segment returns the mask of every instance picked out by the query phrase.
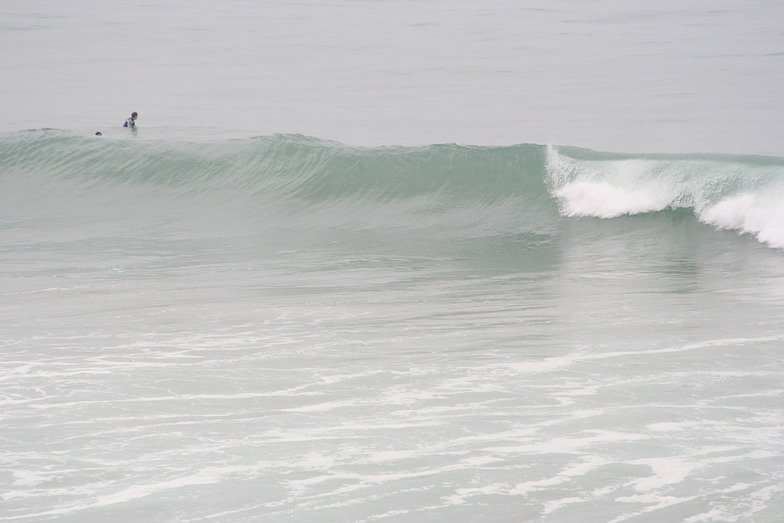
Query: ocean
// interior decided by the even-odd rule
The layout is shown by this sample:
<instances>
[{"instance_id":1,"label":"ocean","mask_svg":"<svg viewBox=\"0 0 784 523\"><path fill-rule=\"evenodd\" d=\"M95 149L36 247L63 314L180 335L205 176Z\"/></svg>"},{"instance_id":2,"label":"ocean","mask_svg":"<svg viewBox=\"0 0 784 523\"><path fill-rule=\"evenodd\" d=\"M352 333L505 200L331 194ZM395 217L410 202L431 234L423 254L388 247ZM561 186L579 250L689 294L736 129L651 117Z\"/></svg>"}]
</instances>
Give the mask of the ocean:
<instances>
[{"instance_id":1,"label":"ocean","mask_svg":"<svg viewBox=\"0 0 784 523\"><path fill-rule=\"evenodd\" d=\"M784 73L783 8L771 2L690 2L686 3L336 0L326 1L126 2L115 7L92 1L27 0L0 6L0 255L0 520L27 522L635 522L778 522L784 512L784 155L779 85ZM132 110L140 115L135 131L120 127Z\"/></svg>"}]
</instances>

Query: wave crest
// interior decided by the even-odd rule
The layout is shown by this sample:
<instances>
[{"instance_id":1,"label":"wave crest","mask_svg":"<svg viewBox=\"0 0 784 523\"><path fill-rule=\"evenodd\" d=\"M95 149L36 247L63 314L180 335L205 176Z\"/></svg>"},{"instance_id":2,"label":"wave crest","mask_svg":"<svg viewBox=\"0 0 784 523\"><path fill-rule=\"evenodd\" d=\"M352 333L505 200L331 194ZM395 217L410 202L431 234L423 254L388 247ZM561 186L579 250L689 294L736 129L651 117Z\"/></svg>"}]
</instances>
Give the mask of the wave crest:
<instances>
[{"instance_id":1,"label":"wave crest","mask_svg":"<svg viewBox=\"0 0 784 523\"><path fill-rule=\"evenodd\" d=\"M784 158L717 155L641 155L604 153L573 147L551 147L529 144L500 147L486 147L445 144L420 147L357 147L296 135L279 135L198 143L165 140L99 139L49 129L11 133L0 140L0 203L8 224L47 219L57 223L73 217L99 222L113 215L128 221L146 219L156 225L173 216L190 223L220 223L218 228L272 229L393 231L423 238L439 237L451 241L463 238L524 236L555 237L563 218L611 218L689 208L697 219L716 228L736 230L774 248L784 248Z\"/></svg>"},{"instance_id":2,"label":"wave crest","mask_svg":"<svg viewBox=\"0 0 784 523\"><path fill-rule=\"evenodd\" d=\"M775 248L784 248L784 159L765 157L749 157L718 155L625 155L593 152L583 149L547 147L547 168L550 187L563 216L610 218L684 208L692 209L699 221L721 229L730 229L753 235L759 241Z\"/></svg>"}]
</instances>

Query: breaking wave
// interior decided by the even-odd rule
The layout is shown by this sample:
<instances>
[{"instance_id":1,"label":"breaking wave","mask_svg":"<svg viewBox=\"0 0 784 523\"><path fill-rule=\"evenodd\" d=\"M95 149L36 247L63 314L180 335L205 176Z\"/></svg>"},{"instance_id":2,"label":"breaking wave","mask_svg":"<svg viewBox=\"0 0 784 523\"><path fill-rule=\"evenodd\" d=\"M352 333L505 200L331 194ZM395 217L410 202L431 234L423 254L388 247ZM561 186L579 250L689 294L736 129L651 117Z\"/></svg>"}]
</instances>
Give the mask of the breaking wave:
<instances>
[{"instance_id":1,"label":"breaking wave","mask_svg":"<svg viewBox=\"0 0 784 523\"><path fill-rule=\"evenodd\" d=\"M532 234L540 237L557 235L558 223L566 219L622 219L630 215L690 210L701 223L750 235L770 247L784 249L784 158L695 154L679 155L644 155L607 153L578 148L527 144L499 147L442 144L419 147L358 147L297 135L279 135L198 143L181 141L90 138L52 129L10 133L0 139L0 225L5 229L78 221L155 222L156 227L168 220L199 217L205 228L220 221L224 229L245 220L268 227L420 232L452 239Z\"/></svg>"}]
</instances>

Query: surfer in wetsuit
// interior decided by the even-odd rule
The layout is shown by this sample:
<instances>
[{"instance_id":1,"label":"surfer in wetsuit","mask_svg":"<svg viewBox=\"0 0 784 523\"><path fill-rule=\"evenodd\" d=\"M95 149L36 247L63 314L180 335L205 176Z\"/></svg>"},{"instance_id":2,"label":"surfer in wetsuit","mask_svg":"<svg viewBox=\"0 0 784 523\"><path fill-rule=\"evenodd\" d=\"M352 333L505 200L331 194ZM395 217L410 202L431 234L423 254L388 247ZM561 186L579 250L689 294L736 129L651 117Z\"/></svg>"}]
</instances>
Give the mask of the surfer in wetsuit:
<instances>
[{"instance_id":1,"label":"surfer in wetsuit","mask_svg":"<svg viewBox=\"0 0 784 523\"><path fill-rule=\"evenodd\" d=\"M130 117L126 120L123 126L124 127L128 127L135 128L135 122L138 117L138 113L136 112L132 112Z\"/></svg>"}]
</instances>

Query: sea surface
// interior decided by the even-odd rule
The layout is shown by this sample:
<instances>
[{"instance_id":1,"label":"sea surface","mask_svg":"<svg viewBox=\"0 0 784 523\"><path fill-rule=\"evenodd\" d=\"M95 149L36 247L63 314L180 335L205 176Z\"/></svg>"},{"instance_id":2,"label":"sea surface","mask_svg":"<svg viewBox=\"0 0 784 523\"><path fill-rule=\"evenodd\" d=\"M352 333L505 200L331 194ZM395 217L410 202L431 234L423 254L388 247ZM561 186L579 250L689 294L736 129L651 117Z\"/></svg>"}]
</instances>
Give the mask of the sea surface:
<instances>
[{"instance_id":1,"label":"sea surface","mask_svg":"<svg viewBox=\"0 0 784 523\"><path fill-rule=\"evenodd\" d=\"M401 0L123 2L7 0L0 5L0 455L0 520L17 522L292 522L779 523L784 510L784 102L779 93L784 77L784 8L775 2L549 2ZM141 114L135 131L120 127L132 110Z\"/></svg>"}]
</instances>

